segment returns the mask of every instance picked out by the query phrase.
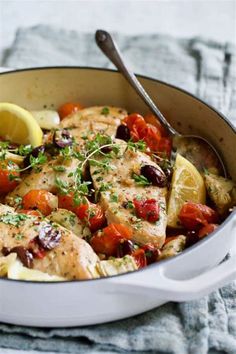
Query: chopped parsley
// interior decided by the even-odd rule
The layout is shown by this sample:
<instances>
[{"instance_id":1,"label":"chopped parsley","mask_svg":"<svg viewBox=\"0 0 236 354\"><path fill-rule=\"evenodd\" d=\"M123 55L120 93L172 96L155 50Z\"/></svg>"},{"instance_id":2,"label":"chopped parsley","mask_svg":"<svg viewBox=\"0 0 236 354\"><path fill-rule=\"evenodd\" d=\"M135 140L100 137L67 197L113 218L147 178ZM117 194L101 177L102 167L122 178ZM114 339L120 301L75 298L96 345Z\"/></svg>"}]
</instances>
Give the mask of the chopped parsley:
<instances>
[{"instance_id":1,"label":"chopped parsley","mask_svg":"<svg viewBox=\"0 0 236 354\"><path fill-rule=\"evenodd\" d=\"M110 196L110 201L113 202L117 203L118 201L118 195L115 193Z\"/></svg>"},{"instance_id":2,"label":"chopped parsley","mask_svg":"<svg viewBox=\"0 0 236 354\"><path fill-rule=\"evenodd\" d=\"M107 116L110 112L109 108L107 107L103 107L102 111L101 109L101 114Z\"/></svg>"},{"instance_id":3,"label":"chopped parsley","mask_svg":"<svg viewBox=\"0 0 236 354\"><path fill-rule=\"evenodd\" d=\"M30 218L30 217L25 214L19 214L7 213L9 214L4 214L0 216L0 222L4 222L3 223L15 226L19 226L20 222Z\"/></svg>"}]
</instances>

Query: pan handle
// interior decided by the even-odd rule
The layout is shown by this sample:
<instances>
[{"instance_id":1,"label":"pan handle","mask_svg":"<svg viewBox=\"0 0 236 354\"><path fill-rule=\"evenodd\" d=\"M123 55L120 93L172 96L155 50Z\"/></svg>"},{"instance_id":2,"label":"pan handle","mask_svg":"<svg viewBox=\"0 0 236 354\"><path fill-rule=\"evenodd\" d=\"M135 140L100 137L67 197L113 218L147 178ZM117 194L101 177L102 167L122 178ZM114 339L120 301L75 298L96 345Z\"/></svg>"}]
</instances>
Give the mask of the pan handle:
<instances>
[{"instance_id":1,"label":"pan handle","mask_svg":"<svg viewBox=\"0 0 236 354\"><path fill-rule=\"evenodd\" d=\"M210 269L189 279L174 279L168 275L169 266L167 268L165 262L156 265L150 266L140 271L124 275L121 277L110 278L109 281L114 285L109 287L110 291L131 293L134 294L143 294L147 296L157 297L166 301L186 301L198 299L223 286L236 279L236 254L233 250L231 257ZM236 215L235 215L230 232L236 235ZM172 266L178 266L178 261L176 264L172 264Z\"/></svg>"},{"instance_id":2,"label":"pan handle","mask_svg":"<svg viewBox=\"0 0 236 354\"><path fill-rule=\"evenodd\" d=\"M236 279L236 256L233 256L211 269L190 279L184 280L178 280L169 278L165 273L165 267L163 266L156 267L143 271L143 275L139 272L120 277L116 277L109 279L115 287L110 287L111 291L117 292L118 291L135 294L140 294L142 293L151 296L156 296L167 301L185 301L194 300L202 297Z\"/></svg>"}]
</instances>

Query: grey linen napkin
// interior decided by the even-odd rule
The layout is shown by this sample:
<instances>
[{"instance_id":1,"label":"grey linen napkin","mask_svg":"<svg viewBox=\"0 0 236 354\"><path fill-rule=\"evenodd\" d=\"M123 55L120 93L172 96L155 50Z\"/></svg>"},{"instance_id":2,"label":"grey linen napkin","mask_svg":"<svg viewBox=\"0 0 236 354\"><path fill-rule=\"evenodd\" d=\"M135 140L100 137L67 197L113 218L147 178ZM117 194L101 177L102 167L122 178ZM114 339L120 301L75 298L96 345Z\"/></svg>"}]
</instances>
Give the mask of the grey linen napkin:
<instances>
[{"instance_id":1,"label":"grey linen napkin","mask_svg":"<svg viewBox=\"0 0 236 354\"><path fill-rule=\"evenodd\" d=\"M0 324L0 347L22 349L32 349L46 351L66 352L75 354L90 353L151 353L199 354L212 353L236 353L236 284L235 282L199 300L185 303L169 303L146 313L129 319L101 325L64 329L39 329ZM223 112L232 122L236 122L236 49L231 43L219 43L199 38L185 39L178 39L165 35L148 35L128 36L115 34L116 38L122 51L135 72L157 78L179 86L197 95ZM29 29L21 29L17 32L15 40L4 59L2 65L17 68L40 66L71 65L92 66L109 68L113 67L95 46L93 34L82 34L72 31L67 31L51 28L47 26L37 26Z\"/></svg>"}]
</instances>

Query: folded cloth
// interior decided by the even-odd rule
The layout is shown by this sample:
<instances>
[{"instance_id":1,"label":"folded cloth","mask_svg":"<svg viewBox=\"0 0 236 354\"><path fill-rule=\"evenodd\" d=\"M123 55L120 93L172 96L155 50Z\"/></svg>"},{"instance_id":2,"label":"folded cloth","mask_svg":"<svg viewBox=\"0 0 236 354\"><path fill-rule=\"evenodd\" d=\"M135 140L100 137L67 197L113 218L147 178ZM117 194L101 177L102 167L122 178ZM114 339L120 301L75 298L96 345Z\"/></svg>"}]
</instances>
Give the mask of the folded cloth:
<instances>
[{"instance_id":1,"label":"folded cloth","mask_svg":"<svg viewBox=\"0 0 236 354\"><path fill-rule=\"evenodd\" d=\"M64 352L76 354L85 353L95 354L100 353L173 353L177 354L236 353L236 282L223 288L200 300L184 303L169 303L146 313L129 319L95 326L65 329L39 329L0 324L0 348L31 349L45 351ZM165 35L147 35L129 36L114 34L125 57L135 72L157 78L179 86L197 95L220 110L236 124L236 49L233 45L225 43L218 43L200 38L186 39L178 39ZM71 65L94 66L108 68L113 67L95 46L93 34L85 34L55 29L45 26L37 26L32 28L18 30L13 46L9 50L2 65L17 68L40 66Z\"/></svg>"}]
</instances>

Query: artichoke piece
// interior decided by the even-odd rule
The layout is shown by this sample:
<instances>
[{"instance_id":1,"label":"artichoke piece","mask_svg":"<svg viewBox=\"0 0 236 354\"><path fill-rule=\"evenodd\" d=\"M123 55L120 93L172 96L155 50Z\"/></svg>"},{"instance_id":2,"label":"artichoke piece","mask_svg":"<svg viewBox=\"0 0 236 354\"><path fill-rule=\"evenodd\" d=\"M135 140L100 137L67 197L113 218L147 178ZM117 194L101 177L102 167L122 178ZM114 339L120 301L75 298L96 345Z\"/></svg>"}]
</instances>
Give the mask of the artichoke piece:
<instances>
[{"instance_id":1,"label":"artichoke piece","mask_svg":"<svg viewBox=\"0 0 236 354\"><path fill-rule=\"evenodd\" d=\"M74 213L65 209L60 209L60 208L55 211L52 212L47 218L52 221L57 223L69 230L73 232L76 235L81 238L84 238L91 235L91 233L88 227L83 224Z\"/></svg>"},{"instance_id":2,"label":"artichoke piece","mask_svg":"<svg viewBox=\"0 0 236 354\"><path fill-rule=\"evenodd\" d=\"M98 272L103 276L110 276L124 273L133 271L138 269L137 265L133 257L129 255L127 255L121 258L112 258L108 260L100 261L97 265Z\"/></svg>"},{"instance_id":3,"label":"artichoke piece","mask_svg":"<svg viewBox=\"0 0 236 354\"><path fill-rule=\"evenodd\" d=\"M234 207L236 204L236 186L234 182L233 181L220 176L209 173L205 174L204 178L207 191L210 198L213 202L219 214L223 215L228 212L230 208Z\"/></svg>"},{"instance_id":4,"label":"artichoke piece","mask_svg":"<svg viewBox=\"0 0 236 354\"><path fill-rule=\"evenodd\" d=\"M161 251L161 254L158 260L164 259L175 256L180 253L185 249L186 239L187 238L183 235L179 235L178 237L170 241L164 245Z\"/></svg>"},{"instance_id":5,"label":"artichoke piece","mask_svg":"<svg viewBox=\"0 0 236 354\"><path fill-rule=\"evenodd\" d=\"M7 276L8 272L8 270L12 264L16 261L17 255L16 253L12 253L7 256L3 257L0 257L0 277L4 277Z\"/></svg>"}]
</instances>

